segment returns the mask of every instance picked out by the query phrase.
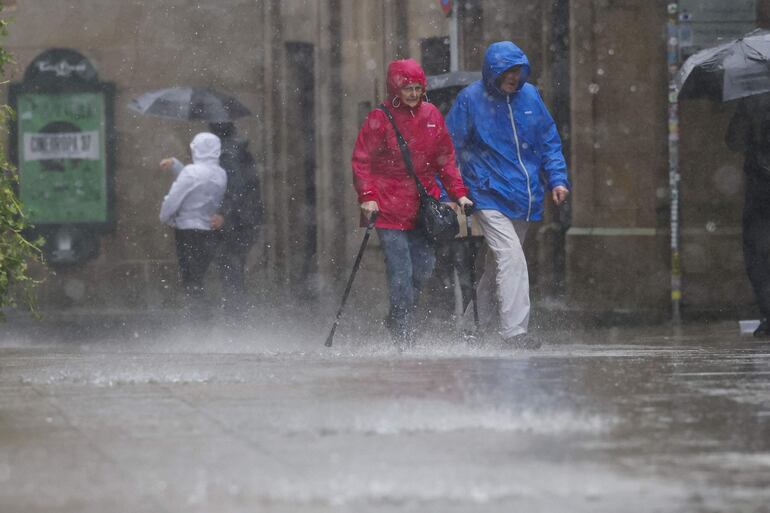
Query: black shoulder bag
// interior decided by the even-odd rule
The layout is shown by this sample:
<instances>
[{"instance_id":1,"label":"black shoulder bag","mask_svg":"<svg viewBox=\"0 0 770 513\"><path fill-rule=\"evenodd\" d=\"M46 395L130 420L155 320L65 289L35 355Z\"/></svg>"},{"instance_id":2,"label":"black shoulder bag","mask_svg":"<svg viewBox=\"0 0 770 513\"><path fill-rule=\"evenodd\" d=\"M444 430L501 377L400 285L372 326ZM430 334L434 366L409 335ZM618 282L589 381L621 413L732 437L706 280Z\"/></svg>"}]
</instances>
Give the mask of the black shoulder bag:
<instances>
[{"instance_id":1,"label":"black shoulder bag","mask_svg":"<svg viewBox=\"0 0 770 513\"><path fill-rule=\"evenodd\" d=\"M459 224L456 212L452 208L429 195L417 176L414 170L412 159L406 142L399 130L392 115L384 105L380 105L380 109L385 113L394 128L400 149L408 171L415 180L419 194L418 226L423 232L429 241L433 243L445 243L451 241L459 232Z\"/></svg>"}]
</instances>

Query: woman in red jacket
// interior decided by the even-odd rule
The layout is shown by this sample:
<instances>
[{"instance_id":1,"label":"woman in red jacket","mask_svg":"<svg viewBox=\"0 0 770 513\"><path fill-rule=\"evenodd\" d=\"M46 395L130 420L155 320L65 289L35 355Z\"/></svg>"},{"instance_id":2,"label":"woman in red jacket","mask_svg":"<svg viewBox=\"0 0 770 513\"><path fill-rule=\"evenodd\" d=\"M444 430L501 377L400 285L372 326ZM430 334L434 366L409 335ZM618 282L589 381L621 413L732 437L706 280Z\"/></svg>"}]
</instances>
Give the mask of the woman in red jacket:
<instances>
[{"instance_id":1,"label":"woman in red jacket","mask_svg":"<svg viewBox=\"0 0 770 513\"><path fill-rule=\"evenodd\" d=\"M357 137L352 158L353 177L362 213L368 220L374 212L378 213L375 226L384 252L389 290L390 310L387 325L398 344L411 344L414 336L413 315L419 292L432 273L435 257L429 242L416 226L419 201L418 191L413 177L407 170L393 127L386 114L379 108L369 113ZM437 174L451 198L462 207L471 203L455 162L454 149L442 116L435 106L423 101L426 85L425 73L416 61L409 59L390 62L387 75L387 87L389 98L383 105L389 110L408 145L415 172L428 193L438 199L441 191L436 181Z\"/></svg>"}]
</instances>

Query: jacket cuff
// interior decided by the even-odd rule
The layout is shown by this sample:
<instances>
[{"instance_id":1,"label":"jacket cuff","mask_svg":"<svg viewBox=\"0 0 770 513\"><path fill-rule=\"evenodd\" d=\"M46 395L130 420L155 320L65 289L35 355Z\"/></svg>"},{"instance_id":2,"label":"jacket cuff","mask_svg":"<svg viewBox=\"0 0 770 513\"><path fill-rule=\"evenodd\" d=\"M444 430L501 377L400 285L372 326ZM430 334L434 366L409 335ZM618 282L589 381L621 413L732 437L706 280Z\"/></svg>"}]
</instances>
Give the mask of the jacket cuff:
<instances>
[{"instance_id":1,"label":"jacket cuff","mask_svg":"<svg viewBox=\"0 0 770 513\"><path fill-rule=\"evenodd\" d=\"M363 203L367 201L376 201L377 199L375 194L374 191L366 191L359 194L359 203Z\"/></svg>"},{"instance_id":2,"label":"jacket cuff","mask_svg":"<svg viewBox=\"0 0 770 513\"><path fill-rule=\"evenodd\" d=\"M570 190L570 187L568 182L561 180L558 181L550 184L549 185L549 190L553 190L555 188L559 186L563 186L564 187L568 190Z\"/></svg>"},{"instance_id":3,"label":"jacket cuff","mask_svg":"<svg viewBox=\"0 0 770 513\"><path fill-rule=\"evenodd\" d=\"M456 190L449 193L448 194L452 199L456 203L460 198L464 196L467 197L469 193L468 189L465 187L461 188L463 189Z\"/></svg>"},{"instance_id":4,"label":"jacket cuff","mask_svg":"<svg viewBox=\"0 0 770 513\"><path fill-rule=\"evenodd\" d=\"M181 161L176 158L172 158L172 165L170 169L175 177L179 175L183 169L184 165Z\"/></svg>"}]
</instances>

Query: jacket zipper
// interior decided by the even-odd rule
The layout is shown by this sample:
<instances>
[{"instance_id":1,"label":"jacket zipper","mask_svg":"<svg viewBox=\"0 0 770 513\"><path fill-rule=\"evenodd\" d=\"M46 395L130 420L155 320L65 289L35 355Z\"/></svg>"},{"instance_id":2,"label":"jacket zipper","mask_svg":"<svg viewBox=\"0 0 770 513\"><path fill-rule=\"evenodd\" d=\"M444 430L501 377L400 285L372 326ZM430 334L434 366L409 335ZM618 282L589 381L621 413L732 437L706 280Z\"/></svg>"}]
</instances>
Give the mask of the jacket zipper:
<instances>
[{"instance_id":1,"label":"jacket zipper","mask_svg":"<svg viewBox=\"0 0 770 513\"><path fill-rule=\"evenodd\" d=\"M526 221L529 222L531 213L532 199L530 179L527 169L522 160L517 131L515 125L513 113L510 102L510 94L507 97L507 103L511 125L513 130L513 133L519 161L525 175L527 184L528 200L528 211Z\"/></svg>"}]
</instances>

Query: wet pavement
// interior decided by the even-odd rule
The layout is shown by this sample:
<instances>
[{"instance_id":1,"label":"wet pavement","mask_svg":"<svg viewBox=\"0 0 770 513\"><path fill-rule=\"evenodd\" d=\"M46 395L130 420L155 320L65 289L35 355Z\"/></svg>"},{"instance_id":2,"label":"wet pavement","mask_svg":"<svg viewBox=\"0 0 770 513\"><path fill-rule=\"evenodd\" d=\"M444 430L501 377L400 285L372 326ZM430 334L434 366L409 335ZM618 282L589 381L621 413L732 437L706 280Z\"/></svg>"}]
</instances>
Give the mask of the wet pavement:
<instances>
[{"instance_id":1,"label":"wet pavement","mask_svg":"<svg viewBox=\"0 0 770 513\"><path fill-rule=\"evenodd\" d=\"M494 344L473 348L445 337L423 336L414 350L400 354L378 333L339 334L332 349L323 348L327 327L320 322L290 323L264 318L234 327L105 324L5 325L0 333L0 511L5 513L56 512L434 512L770 512L770 343L738 335L737 322L688 326L676 331L666 327L545 333L546 345L539 351L512 351Z\"/></svg>"}]
</instances>

